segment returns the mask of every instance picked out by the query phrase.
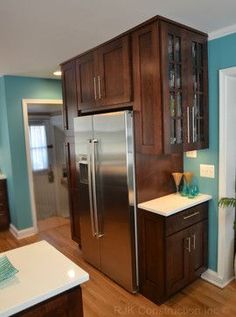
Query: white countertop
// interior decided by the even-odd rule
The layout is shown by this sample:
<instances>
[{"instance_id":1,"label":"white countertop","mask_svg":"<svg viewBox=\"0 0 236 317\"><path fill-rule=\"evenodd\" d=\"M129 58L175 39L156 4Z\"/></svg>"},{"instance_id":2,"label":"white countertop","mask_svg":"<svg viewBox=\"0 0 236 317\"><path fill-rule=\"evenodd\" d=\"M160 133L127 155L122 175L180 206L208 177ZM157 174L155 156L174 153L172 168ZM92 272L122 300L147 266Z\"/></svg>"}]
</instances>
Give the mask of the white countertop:
<instances>
[{"instance_id":1,"label":"white countertop","mask_svg":"<svg viewBox=\"0 0 236 317\"><path fill-rule=\"evenodd\" d=\"M146 210L163 216L169 216L181 211L212 199L212 196L204 194L200 194L197 196L193 198L183 197L179 194L174 193L174 194L167 195L159 198L148 201L138 204L138 208Z\"/></svg>"},{"instance_id":2,"label":"white countertop","mask_svg":"<svg viewBox=\"0 0 236 317\"><path fill-rule=\"evenodd\" d=\"M2 180L6 179L6 176L4 174L0 174L0 180Z\"/></svg>"},{"instance_id":3,"label":"white countertop","mask_svg":"<svg viewBox=\"0 0 236 317\"><path fill-rule=\"evenodd\" d=\"M14 278L4 281L0 283L0 316L2 317L9 316L30 307L47 299L68 290L89 280L89 274L83 270L48 243L45 241L41 241L29 245L5 252L0 253L0 256L7 255L10 261L19 271Z\"/></svg>"}]
</instances>

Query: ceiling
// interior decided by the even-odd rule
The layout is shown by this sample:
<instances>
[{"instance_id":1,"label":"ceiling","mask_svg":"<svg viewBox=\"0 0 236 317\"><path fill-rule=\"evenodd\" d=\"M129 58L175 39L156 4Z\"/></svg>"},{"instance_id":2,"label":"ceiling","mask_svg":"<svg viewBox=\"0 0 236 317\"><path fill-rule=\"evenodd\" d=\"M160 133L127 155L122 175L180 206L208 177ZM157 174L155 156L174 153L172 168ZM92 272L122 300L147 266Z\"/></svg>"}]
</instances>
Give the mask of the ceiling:
<instances>
[{"instance_id":1,"label":"ceiling","mask_svg":"<svg viewBox=\"0 0 236 317\"><path fill-rule=\"evenodd\" d=\"M43 77L52 77L52 72L57 69L60 63L119 34L140 23L158 14L183 23L209 33L228 26L236 24L236 0L230 0L136 0L0 0L0 75L17 75Z\"/></svg>"}]
</instances>

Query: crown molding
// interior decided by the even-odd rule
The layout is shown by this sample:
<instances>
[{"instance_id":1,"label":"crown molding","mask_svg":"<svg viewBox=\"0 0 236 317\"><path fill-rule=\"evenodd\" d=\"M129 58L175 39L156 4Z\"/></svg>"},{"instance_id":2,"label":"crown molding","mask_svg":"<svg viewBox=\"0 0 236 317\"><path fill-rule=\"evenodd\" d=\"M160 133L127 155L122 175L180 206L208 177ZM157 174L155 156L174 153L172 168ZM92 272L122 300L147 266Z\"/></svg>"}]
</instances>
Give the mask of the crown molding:
<instances>
[{"instance_id":1,"label":"crown molding","mask_svg":"<svg viewBox=\"0 0 236 317\"><path fill-rule=\"evenodd\" d=\"M236 33L236 24L233 24L235 25L228 26L217 30L209 33L208 36L208 40L212 40L226 36L231 34Z\"/></svg>"}]
</instances>

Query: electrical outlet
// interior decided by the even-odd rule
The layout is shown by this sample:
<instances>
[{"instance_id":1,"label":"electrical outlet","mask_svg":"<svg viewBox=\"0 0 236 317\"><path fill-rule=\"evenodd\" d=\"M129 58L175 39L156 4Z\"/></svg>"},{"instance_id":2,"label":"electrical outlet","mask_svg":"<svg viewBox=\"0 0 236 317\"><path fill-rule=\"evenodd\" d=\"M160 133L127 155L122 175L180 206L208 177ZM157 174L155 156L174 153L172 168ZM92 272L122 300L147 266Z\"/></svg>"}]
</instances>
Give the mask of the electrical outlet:
<instances>
[{"instance_id":1,"label":"electrical outlet","mask_svg":"<svg viewBox=\"0 0 236 317\"><path fill-rule=\"evenodd\" d=\"M200 164L200 176L202 177L211 178L215 178L215 166L213 165L204 164Z\"/></svg>"},{"instance_id":2,"label":"electrical outlet","mask_svg":"<svg viewBox=\"0 0 236 317\"><path fill-rule=\"evenodd\" d=\"M186 157L189 158L197 158L197 151L195 150L191 151L186 152Z\"/></svg>"}]
</instances>

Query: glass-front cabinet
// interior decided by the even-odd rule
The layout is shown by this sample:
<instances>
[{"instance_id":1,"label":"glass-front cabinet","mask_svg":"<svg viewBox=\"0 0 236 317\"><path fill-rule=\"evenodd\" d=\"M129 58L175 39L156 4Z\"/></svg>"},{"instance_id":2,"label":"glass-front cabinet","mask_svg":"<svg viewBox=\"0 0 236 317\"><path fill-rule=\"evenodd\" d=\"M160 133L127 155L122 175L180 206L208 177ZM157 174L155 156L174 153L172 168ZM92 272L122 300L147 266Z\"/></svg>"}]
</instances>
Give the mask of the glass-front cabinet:
<instances>
[{"instance_id":1,"label":"glass-front cabinet","mask_svg":"<svg viewBox=\"0 0 236 317\"><path fill-rule=\"evenodd\" d=\"M165 22L161 22L160 30L161 34L162 47L161 58L163 103L164 123L164 149L165 153L173 153L203 148L208 146L207 131L208 120L207 101L207 45L206 38L200 35L191 32L172 24Z\"/></svg>"}]
</instances>

